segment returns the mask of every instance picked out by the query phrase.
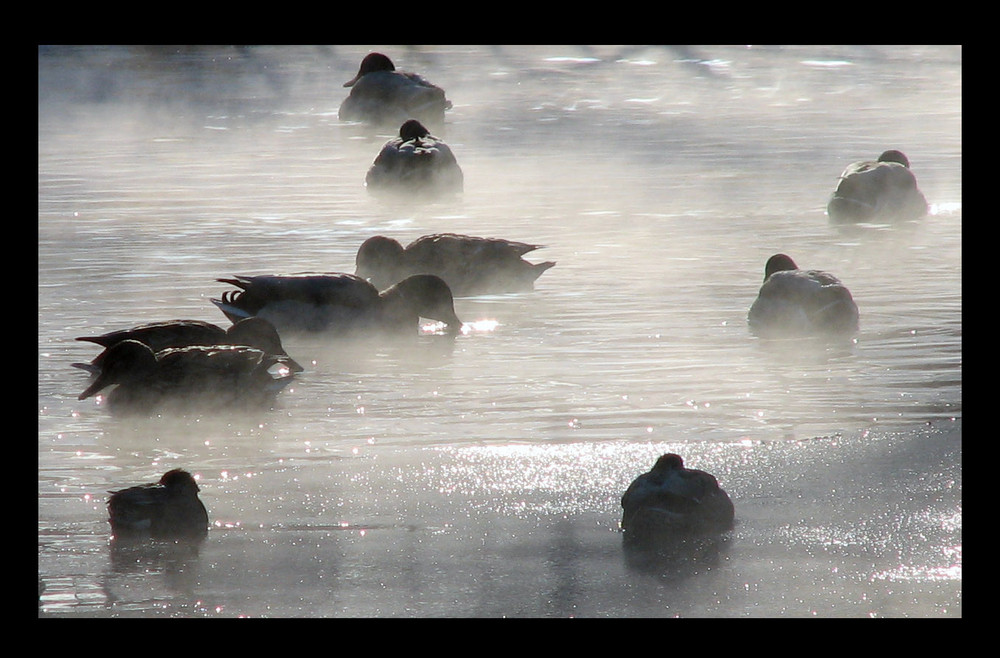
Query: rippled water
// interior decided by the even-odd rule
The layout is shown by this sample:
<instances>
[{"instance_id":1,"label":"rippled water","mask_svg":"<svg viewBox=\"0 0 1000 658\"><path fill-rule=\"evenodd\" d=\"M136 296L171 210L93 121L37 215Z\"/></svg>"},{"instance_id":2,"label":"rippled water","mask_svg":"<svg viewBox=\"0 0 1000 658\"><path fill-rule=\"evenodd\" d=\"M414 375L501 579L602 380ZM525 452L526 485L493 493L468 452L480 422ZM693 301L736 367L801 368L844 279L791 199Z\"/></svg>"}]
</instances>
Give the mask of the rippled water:
<instances>
[{"instance_id":1,"label":"rippled water","mask_svg":"<svg viewBox=\"0 0 1000 658\"><path fill-rule=\"evenodd\" d=\"M40 612L55 616L960 616L961 598L961 64L960 47L468 47L378 48L446 89L453 104L443 133L465 171L465 191L459 200L409 206L369 197L362 185L366 169L388 136L337 121L337 109L367 47L141 48L39 49L39 546ZM456 311L473 329L454 339L426 332L414 345L341 346L315 339L285 340L286 349L308 369L272 410L256 416L115 419L92 400L76 401L86 377L68 364L93 358L94 348L73 338L163 319L192 318L226 324L209 300L228 288L214 279L237 273L351 270L362 240L378 232L406 240L442 230L544 243L532 259L558 261L531 293L457 299ZM737 526L717 552L667 561L624 553L617 529L620 495L631 480L668 449L717 476L736 504ZM750 337L745 321L769 256L778 251L840 276L861 308L861 333L847 346L771 345ZM113 553L107 544L106 490L154 479L174 466L197 472L213 527L197 555ZM905 151L933 212L920 221L894 225L833 226L824 207L842 166L889 148Z\"/></svg>"}]
</instances>

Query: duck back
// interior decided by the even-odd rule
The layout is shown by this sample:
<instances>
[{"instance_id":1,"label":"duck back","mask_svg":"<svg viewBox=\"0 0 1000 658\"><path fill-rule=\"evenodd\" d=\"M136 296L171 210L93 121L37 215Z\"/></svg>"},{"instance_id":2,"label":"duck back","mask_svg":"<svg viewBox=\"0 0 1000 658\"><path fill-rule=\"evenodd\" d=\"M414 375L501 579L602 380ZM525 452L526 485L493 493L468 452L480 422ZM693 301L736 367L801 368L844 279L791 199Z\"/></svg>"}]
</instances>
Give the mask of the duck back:
<instances>
[{"instance_id":1,"label":"duck back","mask_svg":"<svg viewBox=\"0 0 1000 658\"><path fill-rule=\"evenodd\" d=\"M878 160L856 162L847 166L840 176L837 188L832 194L827 207L828 216L835 221L854 222L884 220L888 221L917 219L927 214L928 208L925 198L918 188L916 178L909 167L909 162L904 155L896 151L886 151Z\"/></svg>"},{"instance_id":2,"label":"duck back","mask_svg":"<svg viewBox=\"0 0 1000 658\"><path fill-rule=\"evenodd\" d=\"M375 236L366 240L359 249L356 260L356 273L369 279L380 289L414 274L433 274L444 280L455 296L529 291L533 289L535 280L548 269L554 266L555 262L531 263L523 259L523 255L540 247L532 244L496 238L486 238L446 233L423 236L415 240L404 249L396 240L382 236Z\"/></svg>"},{"instance_id":3,"label":"duck back","mask_svg":"<svg viewBox=\"0 0 1000 658\"><path fill-rule=\"evenodd\" d=\"M354 83L348 96L339 107L339 119L343 121L356 121L382 126L397 126L409 118L415 118L425 123L436 126L443 125L446 110L453 106L447 99L444 90L430 83L418 74L399 71L374 71L364 75Z\"/></svg>"},{"instance_id":4,"label":"duck back","mask_svg":"<svg viewBox=\"0 0 1000 658\"><path fill-rule=\"evenodd\" d=\"M859 310L850 292L834 275L816 270L787 270L772 273L762 286L748 313L748 323L752 332L763 338L785 338L815 336L837 336L854 334L859 328Z\"/></svg>"}]
</instances>

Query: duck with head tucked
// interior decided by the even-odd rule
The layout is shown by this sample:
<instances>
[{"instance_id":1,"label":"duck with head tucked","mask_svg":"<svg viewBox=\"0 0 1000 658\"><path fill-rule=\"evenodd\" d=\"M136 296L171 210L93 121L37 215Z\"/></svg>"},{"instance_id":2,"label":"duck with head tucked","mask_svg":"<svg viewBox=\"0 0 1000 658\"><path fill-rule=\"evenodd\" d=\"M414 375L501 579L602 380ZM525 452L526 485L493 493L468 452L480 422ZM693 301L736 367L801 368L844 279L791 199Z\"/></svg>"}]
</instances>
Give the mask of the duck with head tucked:
<instances>
[{"instance_id":1,"label":"duck with head tucked","mask_svg":"<svg viewBox=\"0 0 1000 658\"><path fill-rule=\"evenodd\" d=\"M623 511L621 526L627 539L662 537L675 538L725 532L734 526L734 506L727 493L720 487L716 478L705 471L686 468L680 455L669 453L659 457L651 470L638 476L628 487L621 500Z\"/></svg>"},{"instance_id":2,"label":"duck with head tucked","mask_svg":"<svg viewBox=\"0 0 1000 658\"><path fill-rule=\"evenodd\" d=\"M380 235L369 238L359 248L356 258L356 274L371 281L375 286L381 289L414 274L433 274L442 278L456 296L463 296L528 291L533 289L535 280L548 269L554 266L554 262L531 263L523 259L523 255L541 247L537 245L496 238L487 238L447 233L423 236L412 242L405 248L395 239Z\"/></svg>"},{"instance_id":3,"label":"duck with head tucked","mask_svg":"<svg viewBox=\"0 0 1000 658\"><path fill-rule=\"evenodd\" d=\"M431 197L462 192L464 180L462 171L451 149L441 140L431 135L427 128L416 119L409 119L401 125L398 137L388 141L382 148L366 174L365 185L372 193L387 192L424 195Z\"/></svg>"},{"instance_id":4,"label":"duck with head tucked","mask_svg":"<svg viewBox=\"0 0 1000 658\"><path fill-rule=\"evenodd\" d=\"M174 469L164 474L158 482L135 486L112 492L107 504L112 532L116 540L158 539L163 540L201 540L208 534L208 516L206 508L198 496L200 490L195 479L186 470Z\"/></svg>"},{"instance_id":5,"label":"duck with head tucked","mask_svg":"<svg viewBox=\"0 0 1000 658\"><path fill-rule=\"evenodd\" d=\"M339 108L339 118L343 121L358 121L380 126L398 126L408 119L414 118L437 127L443 125L445 111L452 107L452 103L446 99L444 90L432 84L417 74L397 70L390 58L381 53L373 52L364 57L356 76L343 85L352 89Z\"/></svg>"},{"instance_id":6,"label":"duck with head tucked","mask_svg":"<svg viewBox=\"0 0 1000 658\"><path fill-rule=\"evenodd\" d=\"M928 208L925 198L919 189L908 159L903 153L897 150L889 150L882 153L876 161L863 161L850 164L840 176L838 187L831 196L827 208L828 215L832 220L840 222L860 222L882 220L887 221L916 219L927 214Z\"/></svg>"},{"instance_id":7,"label":"duck with head tucked","mask_svg":"<svg viewBox=\"0 0 1000 658\"><path fill-rule=\"evenodd\" d=\"M73 366L98 374L110 348L124 340L135 340L149 346L154 353L170 348L198 345L243 345L256 348L266 353L287 357L286 364L295 372L300 372L304 369L288 355L274 326L262 318L246 318L225 329L211 323L195 320L174 320L149 323L96 336L79 337L75 340L92 342L106 349L89 363L74 363Z\"/></svg>"},{"instance_id":8,"label":"duck with head tucked","mask_svg":"<svg viewBox=\"0 0 1000 658\"><path fill-rule=\"evenodd\" d=\"M766 262L764 282L748 313L749 327L754 334L762 338L794 338L810 336L848 336L857 332L859 325L859 310L849 290L834 275L818 270L801 270L790 257L784 254L775 254Z\"/></svg>"},{"instance_id":9,"label":"duck with head tucked","mask_svg":"<svg viewBox=\"0 0 1000 658\"><path fill-rule=\"evenodd\" d=\"M293 376L288 357L270 354L251 347L219 345L171 348L154 353L149 346L129 338L107 349L99 374L77 399L84 400L113 385L118 385L107 395L107 402L112 413L129 414L154 414L162 411L215 410L226 408L252 409L270 407L278 393L293 380Z\"/></svg>"},{"instance_id":10,"label":"duck with head tucked","mask_svg":"<svg viewBox=\"0 0 1000 658\"><path fill-rule=\"evenodd\" d=\"M457 333L463 325L455 313L452 291L440 277L424 274L410 276L380 292L373 284L355 275L343 273L299 273L287 275L238 276L218 281L236 286L241 290L225 292L221 299L212 300L225 315L234 321L247 317L257 316L266 318L282 332L322 332L332 336L348 337L376 334L415 335L422 317L446 323L448 333Z\"/></svg>"}]
</instances>

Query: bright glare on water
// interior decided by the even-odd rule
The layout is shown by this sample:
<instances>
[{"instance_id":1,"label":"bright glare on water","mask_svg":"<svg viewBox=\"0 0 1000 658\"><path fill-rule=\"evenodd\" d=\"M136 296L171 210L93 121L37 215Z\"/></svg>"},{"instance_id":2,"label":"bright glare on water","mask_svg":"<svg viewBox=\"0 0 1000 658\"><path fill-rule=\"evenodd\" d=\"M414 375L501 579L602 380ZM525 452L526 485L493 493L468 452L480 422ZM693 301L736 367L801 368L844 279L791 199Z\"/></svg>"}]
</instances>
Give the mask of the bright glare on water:
<instances>
[{"instance_id":1,"label":"bright glare on water","mask_svg":"<svg viewBox=\"0 0 1000 658\"><path fill-rule=\"evenodd\" d=\"M962 49L954 46L502 47L40 47L39 51L39 510L39 608L45 616L312 617L422 616L961 617L962 235ZM457 299L463 330L455 336L430 322L409 343L337 343L318 337L289 337L284 347L304 368L271 411L142 419L113 417L101 396L78 401L87 375L69 364L93 359L97 347L74 339L148 322L188 317L228 325L211 301L229 288L215 279L240 274L352 270L363 240L380 233L406 242L437 231L501 237L545 245L527 259L557 261L531 292ZM454 105L441 132L463 167L466 191L456 199L417 203L373 198L364 188L365 171L391 133L339 122L336 112L363 55L374 49L443 87ZM710 551L668 558L625 552L618 527L621 494L666 451L716 475L736 505L736 528ZM850 288L861 312L856 340L836 345L754 339L745 323L768 257L780 250L805 267L832 271ZM111 550L106 492L155 479L174 467L195 473L213 526L197 552ZM844 165L893 148L905 151L932 212L921 220L895 224L834 225L825 217L826 202Z\"/></svg>"}]
</instances>

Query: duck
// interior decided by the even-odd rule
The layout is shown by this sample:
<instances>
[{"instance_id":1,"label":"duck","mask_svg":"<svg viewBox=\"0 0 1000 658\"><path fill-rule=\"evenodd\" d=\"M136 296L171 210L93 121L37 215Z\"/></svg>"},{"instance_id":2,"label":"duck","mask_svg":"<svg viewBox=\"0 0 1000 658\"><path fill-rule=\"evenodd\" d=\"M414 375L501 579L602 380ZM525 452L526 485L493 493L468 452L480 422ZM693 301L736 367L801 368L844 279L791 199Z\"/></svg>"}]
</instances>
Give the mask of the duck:
<instances>
[{"instance_id":1,"label":"duck","mask_svg":"<svg viewBox=\"0 0 1000 658\"><path fill-rule=\"evenodd\" d=\"M420 237L404 248L396 239L380 235L370 237L361 244L356 257L356 275L368 279L377 287L384 288L408 276L420 273L433 274L442 278L456 296L466 296L528 291L533 290L535 281L556 262L531 263L521 258L526 254L542 247L538 245L497 238L476 237L451 233L440 233Z\"/></svg>"},{"instance_id":2,"label":"duck","mask_svg":"<svg viewBox=\"0 0 1000 658\"><path fill-rule=\"evenodd\" d=\"M918 187L915 175L911 172L909 159L900 150L886 150L874 161L862 161L849 164L840 176L838 186L831 196L827 206L827 213L832 220L840 222L862 222L881 219L889 221L917 219L926 215L928 211L926 199Z\"/></svg>"},{"instance_id":3,"label":"duck","mask_svg":"<svg viewBox=\"0 0 1000 658\"><path fill-rule=\"evenodd\" d=\"M94 343L106 349L89 363L74 363L70 365L86 370L92 374L98 374L107 355L107 350L124 340L136 340L149 346L154 353L170 348L197 345L244 345L256 348L266 353L287 357L285 363L294 372L302 372L304 368L288 355L274 326L263 318L246 318L225 329L211 323L197 320L173 320L148 323L95 336L81 336L75 340Z\"/></svg>"},{"instance_id":4,"label":"duck","mask_svg":"<svg viewBox=\"0 0 1000 658\"><path fill-rule=\"evenodd\" d=\"M188 409L256 408L270 406L278 392L290 383L294 376L288 364L289 358L238 345L194 345L155 352L147 345L136 340L126 339L108 348L100 370L92 383L77 397L84 400L116 384L107 397L110 411L120 414L153 414L169 408Z\"/></svg>"},{"instance_id":5,"label":"duck","mask_svg":"<svg viewBox=\"0 0 1000 658\"><path fill-rule=\"evenodd\" d=\"M848 289L835 275L817 270L801 270L789 255L779 253L770 257L765 265L764 282L748 313L748 323L752 333L762 338L785 338L815 336L839 336L855 334L859 327L859 309Z\"/></svg>"},{"instance_id":6,"label":"duck","mask_svg":"<svg viewBox=\"0 0 1000 658\"><path fill-rule=\"evenodd\" d=\"M365 185L371 193L392 192L438 196L463 192L464 182L463 173L454 154L447 144L435 136L417 119L409 119L400 126L399 136L385 143L366 174Z\"/></svg>"},{"instance_id":7,"label":"duck","mask_svg":"<svg viewBox=\"0 0 1000 658\"><path fill-rule=\"evenodd\" d=\"M352 90L339 107L339 120L344 121L355 121L381 126L397 126L407 119L413 118L437 126L443 125L445 112L452 108L452 103L446 97L445 91L417 74L398 70L387 55L374 51L364 57L355 77L343 84Z\"/></svg>"},{"instance_id":8,"label":"duck","mask_svg":"<svg viewBox=\"0 0 1000 658\"><path fill-rule=\"evenodd\" d=\"M131 539L148 538L168 540L187 539L203 539L208 533L208 516L206 508L198 496L200 490L195 479L187 470L174 469L165 473L158 482L134 486L111 492L107 504L112 532L115 539Z\"/></svg>"},{"instance_id":9,"label":"duck","mask_svg":"<svg viewBox=\"0 0 1000 658\"><path fill-rule=\"evenodd\" d=\"M238 276L216 280L241 288L223 294L222 298L211 300L233 322L252 316L264 317L273 323L280 332L317 333L344 337L374 334L416 335L420 316L445 323L447 332L453 334L461 330L462 324L455 312L453 294L448 286L439 276L420 274L407 277L380 292L371 282L350 273L321 273L306 272L286 275Z\"/></svg>"},{"instance_id":10,"label":"duck","mask_svg":"<svg viewBox=\"0 0 1000 658\"><path fill-rule=\"evenodd\" d=\"M733 527L735 515L733 503L729 496L720 486L715 476L702 470L686 468L682 456L668 452L658 458L651 470L636 477L622 496L621 503L623 510L621 525L626 537L635 538L663 537L670 538L725 532Z\"/></svg>"}]
</instances>

